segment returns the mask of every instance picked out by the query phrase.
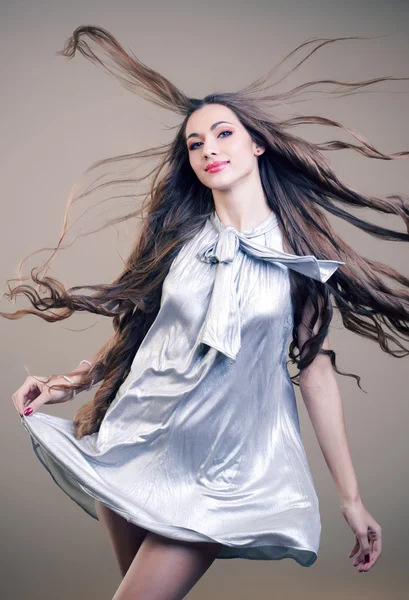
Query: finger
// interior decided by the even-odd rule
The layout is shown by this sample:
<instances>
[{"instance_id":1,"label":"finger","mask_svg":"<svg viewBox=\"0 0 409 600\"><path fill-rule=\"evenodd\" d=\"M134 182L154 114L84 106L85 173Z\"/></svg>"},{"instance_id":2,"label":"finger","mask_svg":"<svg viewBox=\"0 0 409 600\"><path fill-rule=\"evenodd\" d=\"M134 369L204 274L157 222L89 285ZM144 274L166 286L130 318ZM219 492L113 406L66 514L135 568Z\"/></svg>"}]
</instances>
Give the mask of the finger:
<instances>
[{"instance_id":1,"label":"finger","mask_svg":"<svg viewBox=\"0 0 409 600\"><path fill-rule=\"evenodd\" d=\"M358 567L363 561L361 554L354 559L353 564L354 567Z\"/></svg>"},{"instance_id":2,"label":"finger","mask_svg":"<svg viewBox=\"0 0 409 600\"><path fill-rule=\"evenodd\" d=\"M370 553L371 552L369 552L365 555L368 556L368 561L362 560L358 570L361 571L366 571L373 566L374 562L373 563L373 558Z\"/></svg>"},{"instance_id":3,"label":"finger","mask_svg":"<svg viewBox=\"0 0 409 600\"><path fill-rule=\"evenodd\" d=\"M373 567L376 563L379 558L380 555L376 553L371 553L370 555L370 559L368 563L363 562L359 568L359 571L367 571Z\"/></svg>"},{"instance_id":4,"label":"finger","mask_svg":"<svg viewBox=\"0 0 409 600\"><path fill-rule=\"evenodd\" d=\"M16 407L21 415L31 395L35 394L36 392L41 393L41 381L38 381L31 376L29 376L20 388L13 395L13 401Z\"/></svg>"},{"instance_id":5,"label":"finger","mask_svg":"<svg viewBox=\"0 0 409 600\"><path fill-rule=\"evenodd\" d=\"M360 565L359 570L361 570L370 562L371 548L367 535L363 536L360 536L360 557L359 555L360 561Z\"/></svg>"},{"instance_id":6,"label":"finger","mask_svg":"<svg viewBox=\"0 0 409 600\"><path fill-rule=\"evenodd\" d=\"M356 538L356 541L349 555L350 558L352 558L357 552L359 548L359 542Z\"/></svg>"},{"instance_id":7,"label":"finger","mask_svg":"<svg viewBox=\"0 0 409 600\"><path fill-rule=\"evenodd\" d=\"M17 403L15 395L13 394L12 398L13 402L14 405L18 413L21 415L21 413L17 405Z\"/></svg>"},{"instance_id":8,"label":"finger","mask_svg":"<svg viewBox=\"0 0 409 600\"><path fill-rule=\"evenodd\" d=\"M370 540L369 540L367 532L365 532L365 533L358 536L359 540L360 548L360 554L364 559L364 555L369 553L370 551Z\"/></svg>"},{"instance_id":9,"label":"finger","mask_svg":"<svg viewBox=\"0 0 409 600\"><path fill-rule=\"evenodd\" d=\"M33 415L38 409L46 403L49 398L49 394L48 391L44 391L46 392L41 393L37 398L28 404L24 410L23 413L25 417L29 417Z\"/></svg>"},{"instance_id":10,"label":"finger","mask_svg":"<svg viewBox=\"0 0 409 600\"><path fill-rule=\"evenodd\" d=\"M360 572L369 568L374 564L373 559L373 558L370 552L365 553L369 558L368 562L365 561L364 556L366 555L360 555L356 560L356 564L354 564L355 568L356 566Z\"/></svg>"},{"instance_id":11,"label":"finger","mask_svg":"<svg viewBox=\"0 0 409 600\"><path fill-rule=\"evenodd\" d=\"M21 415L24 409L27 402L27 394L25 391L20 388L12 397L14 405L19 414Z\"/></svg>"},{"instance_id":12,"label":"finger","mask_svg":"<svg viewBox=\"0 0 409 600\"><path fill-rule=\"evenodd\" d=\"M362 552L360 556L360 567L361 567L369 563L371 558L370 546L369 548L369 546L362 549Z\"/></svg>"},{"instance_id":13,"label":"finger","mask_svg":"<svg viewBox=\"0 0 409 600\"><path fill-rule=\"evenodd\" d=\"M355 567L365 562L365 555L370 557L370 547L368 541L366 543L361 539L359 546L360 551L359 552L358 556L355 557L353 564Z\"/></svg>"},{"instance_id":14,"label":"finger","mask_svg":"<svg viewBox=\"0 0 409 600\"><path fill-rule=\"evenodd\" d=\"M368 535L370 538L370 545L369 562L363 562L359 570L364 570L366 571L373 567L379 558L381 554L382 546L381 531L379 526L370 530Z\"/></svg>"},{"instance_id":15,"label":"finger","mask_svg":"<svg viewBox=\"0 0 409 600\"><path fill-rule=\"evenodd\" d=\"M382 538L380 534L380 537L376 539L373 540L373 551L378 554L380 555L382 551Z\"/></svg>"},{"instance_id":16,"label":"finger","mask_svg":"<svg viewBox=\"0 0 409 600\"><path fill-rule=\"evenodd\" d=\"M381 548L382 546L381 539L374 539L376 540L372 540L371 547L370 561L367 565L367 567L371 568L378 560L380 556L382 551Z\"/></svg>"}]
</instances>

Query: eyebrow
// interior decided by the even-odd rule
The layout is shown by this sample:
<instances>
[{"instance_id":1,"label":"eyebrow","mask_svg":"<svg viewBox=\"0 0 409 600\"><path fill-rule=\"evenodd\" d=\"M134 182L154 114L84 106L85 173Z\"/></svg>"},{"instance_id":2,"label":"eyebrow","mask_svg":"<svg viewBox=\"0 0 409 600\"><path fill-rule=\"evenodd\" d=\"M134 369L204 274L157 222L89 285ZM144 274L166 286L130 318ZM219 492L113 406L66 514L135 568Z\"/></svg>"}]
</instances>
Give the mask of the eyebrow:
<instances>
[{"instance_id":1,"label":"eyebrow","mask_svg":"<svg viewBox=\"0 0 409 600\"><path fill-rule=\"evenodd\" d=\"M211 131L213 131L218 125L222 123L225 123L234 124L227 121L221 121L214 123L210 128ZM192 137L199 137L199 134L197 133L192 133L186 138L186 142L187 141Z\"/></svg>"}]
</instances>

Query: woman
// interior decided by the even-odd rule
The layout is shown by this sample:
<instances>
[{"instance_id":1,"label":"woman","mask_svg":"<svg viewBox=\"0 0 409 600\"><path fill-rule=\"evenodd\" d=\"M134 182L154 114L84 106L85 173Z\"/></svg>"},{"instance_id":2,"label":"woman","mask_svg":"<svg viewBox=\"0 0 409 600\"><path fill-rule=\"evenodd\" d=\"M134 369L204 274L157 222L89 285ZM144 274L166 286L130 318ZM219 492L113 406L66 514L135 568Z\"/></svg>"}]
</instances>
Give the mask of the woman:
<instances>
[{"instance_id":1,"label":"woman","mask_svg":"<svg viewBox=\"0 0 409 600\"><path fill-rule=\"evenodd\" d=\"M301 437L293 384L298 384L340 497L341 511L356 537L350 555L361 573L370 570L381 555L381 527L363 504L348 448L340 395L333 371L338 371L327 336L335 302L346 328L375 341L393 357L409 354L400 340L409 334L409 280L389 266L360 256L333 231L324 210L384 239L409 241L409 235L372 224L349 213L344 206L361 206L400 216L409 227L409 203L404 197L368 197L340 182L320 151L349 148L373 158L389 160L408 156L408 151L386 156L357 134L345 128L361 145L342 142L310 143L286 131L297 124L314 123L342 127L339 123L315 116L296 117L279 122L262 110L262 103L293 100L316 81L279 94L260 96L270 74L237 93L216 93L199 100L187 97L166 79L129 55L107 31L93 26L78 27L60 54L72 58L76 50L103 66L129 89L144 89L154 103L185 115L172 143L124 158L162 157L152 183L138 239L122 273L112 284L86 286L94 293L76 294L80 286L66 290L59 281L33 270L32 278L44 293L28 285L17 286L9 295L26 294L34 308L1 315L15 320L30 312L55 323L80 310L112 317L116 333L102 349L66 375L30 376L12 397L36 453L59 486L90 515L100 520L108 533L124 578L113 599L150 598L161 600L183 598L216 558L278 559L292 558L303 566L311 566L317 558L321 528L319 506ZM99 382L103 382L91 402L81 407L72 422L41 412L42 405L64 402ZM86 36L112 59L119 75L89 47ZM288 343L290 360L300 368L297 377L290 377L285 365ZM387 275L404 286L393 290L379 276ZM326 82L358 89L375 81L353 83ZM334 40L312 41L315 46L309 55ZM389 349L388 340L396 341L401 351ZM67 232L67 213L60 243ZM126 217L142 215L141 208Z\"/></svg>"}]
</instances>

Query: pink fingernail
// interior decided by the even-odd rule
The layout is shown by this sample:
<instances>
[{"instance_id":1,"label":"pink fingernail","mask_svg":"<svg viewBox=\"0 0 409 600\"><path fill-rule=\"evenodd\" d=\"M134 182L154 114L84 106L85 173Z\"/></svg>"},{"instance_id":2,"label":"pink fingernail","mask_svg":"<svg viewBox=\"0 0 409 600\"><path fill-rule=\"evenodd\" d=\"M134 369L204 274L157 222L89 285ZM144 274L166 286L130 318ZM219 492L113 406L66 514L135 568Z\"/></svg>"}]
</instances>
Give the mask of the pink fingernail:
<instances>
[{"instance_id":1,"label":"pink fingernail","mask_svg":"<svg viewBox=\"0 0 409 600\"><path fill-rule=\"evenodd\" d=\"M33 411L34 410L30 407L29 407L24 410L24 414L25 416L29 416Z\"/></svg>"}]
</instances>

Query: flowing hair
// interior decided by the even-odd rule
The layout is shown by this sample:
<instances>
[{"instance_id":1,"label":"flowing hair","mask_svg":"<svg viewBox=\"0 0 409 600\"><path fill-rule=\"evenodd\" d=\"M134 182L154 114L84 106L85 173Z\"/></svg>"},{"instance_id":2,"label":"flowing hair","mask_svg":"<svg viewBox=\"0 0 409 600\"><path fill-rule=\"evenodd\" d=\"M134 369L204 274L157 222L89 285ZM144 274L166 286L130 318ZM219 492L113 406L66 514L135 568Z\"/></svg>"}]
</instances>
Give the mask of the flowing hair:
<instances>
[{"instance_id":1,"label":"flowing hair","mask_svg":"<svg viewBox=\"0 0 409 600\"><path fill-rule=\"evenodd\" d=\"M306 91L315 92L319 83L329 87L324 93L337 97L357 93L362 88L385 80L408 80L408 77L384 77L351 83L329 79L311 81L279 93L276 88L318 50L337 41L366 38L354 37L309 40L298 46L268 73L239 91L209 94L202 99L188 97L167 79L141 62L131 52L127 52L107 30L94 26L79 26L58 54L72 59L77 50L89 60L102 66L107 73L119 80L124 87L161 107L183 115L172 142L135 153L109 158L93 164L84 174L92 173L101 166L149 158L157 159L157 166L143 177L132 177L121 180L128 184L138 184L151 175L152 180L142 203L136 206L135 194L131 194L135 210L114 222L135 218L141 221L134 245L122 271L112 283L67 288L58 280L46 275L49 263L59 248L68 230L68 216L73 204L90 193L77 194L75 185L68 199L60 239L50 259L40 267L31 270L31 277L37 287L21 283L5 295L12 299L19 294L25 295L34 307L0 315L9 319L18 319L27 314L34 314L49 322L63 321L79 310L113 318L114 334L103 348L98 360L84 376L81 384L68 386L77 389L87 387L97 373L102 383L92 400L78 410L73 420L76 439L97 432L108 408L129 372L136 353L160 308L162 285L173 260L184 244L199 232L215 207L211 189L201 184L190 165L185 138L187 120L193 112L208 104L222 104L231 109L256 143L265 147L265 151L258 159L261 181L268 204L275 213L283 236L285 251L300 255L313 255L318 259L340 260L345 263L324 283L289 270L294 316L294 324L288 359L300 369L291 381L299 386L299 375L319 353L328 354L334 371L356 378L359 387L360 377L337 370L334 351L321 349L333 315L332 298L339 311L345 328L377 342L382 350L395 357L408 356L409 350L401 341L409 338L409 279L391 267L358 254L332 228L325 213L331 213L372 235L385 240L409 241L409 197L395 194L384 197L365 195L341 182L322 152L349 149L372 159L391 160L409 157L408 151L384 155L358 133L336 121L318 116L296 116L279 121L271 117L262 105L300 102ZM313 143L288 132L295 126L309 124L336 127L350 134L356 143L334 140L322 143ZM373 224L348 212L348 207L361 207L402 217L406 233ZM297 331L308 299L313 309L308 324L309 338L300 350ZM272 77L286 60L301 51L307 54L285 75L273 82ZM401 284L400 288L387 286L383 275ZM118 185L115 180L92 188ZM66 389L66 384L51 386L56 389ZM275 93L262 94L273 86ZM106 55L104 60L97 55L97 50ZM313 328L318 321L320 326L314 335ZM390 342L395 342L397 349L390 348Z\"/></svg>"}]
</instances>

